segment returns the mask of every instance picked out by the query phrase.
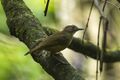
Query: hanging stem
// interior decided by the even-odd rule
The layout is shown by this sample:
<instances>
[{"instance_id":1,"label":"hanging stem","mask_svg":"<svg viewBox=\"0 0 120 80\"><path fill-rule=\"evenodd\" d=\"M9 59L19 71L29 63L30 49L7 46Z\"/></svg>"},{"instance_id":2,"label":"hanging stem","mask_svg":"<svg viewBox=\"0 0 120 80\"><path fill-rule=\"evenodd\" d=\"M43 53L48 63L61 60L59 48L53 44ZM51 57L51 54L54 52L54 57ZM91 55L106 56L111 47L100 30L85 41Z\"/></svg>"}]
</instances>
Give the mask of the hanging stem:
<instances>
[{"instance_id":1,"label":"hanging stem","mask_svg":"<svg viewBox=\"0 0 120 80\"><path fill-rule=\"evenodd\" d=\"M96 80L98 80L98 65L99 67L98 61L100 58L100 69L99 69L101 74L103 66L103 50L102 53L98 50L97 56L96 70ZM100 48L99 44L100 36L100 31L102 20L102 18L106 19L105 18L104 16L101 16L99 21L98 32L97 41L97 45L98 49ZM102 9L102 12L104 12L107 1L108 0L105 0L105 2ZM105 44L106 46L106 39L104 39L104 43L105 41L104 45L105 43L104 48L105 49L106 48ZM105 33L104 32L104 34L105 34Z\"/></svg>"},{"instance_id":2,"label":"hanging stem","mask_svg":"<svg viewBox=\"0 0 120 80\"><path fill-rule=\"evenodd\" d=\"M50 0L48 0L44 11L44 16L46 16L48 11L49 4Z\"/></svg>"},{"instance_id":3,"label":"hanging stem","mask_svg":"<svg viewBox=\"0 0 120 80\"><path fill-rule=\"evenodd\" d=\"M93 0L90 10L89 14L86 25L83 35L82 39L82 43L84 43L84 40L85 34L87 30L90 18L92 11L94 3L94 0Z\"/></svg>"},{"instance_id":4,"label":"hanging stem","mask_svg":"<svg viewBox=\"0 0 120 80\"><path fill-rule=\"evenodd\" d=\"M100 29L102 20L102 17L100 17L99 25L98 30L97 43L98 51L97 55L97 59L96 70L96 80L98 80L98 64L99 66L98 62L100 54L99 47L100 47L99 44L100 33Z\"/></svg>"},{"instance_id":5,"label":"hanging stem","mask_svg":"<svg viewBox=\"0 0 120 80\"><path fill-rule=\"evenodd\" d=\"M103 68L103 53L104 55L106 48L105 50L106 46L106 38L104 37L107 37L105 32L103 33L104 35L102 45L102 51L100 55L100 74L102 72ZM104 3L102 11L104 12L106 4L107 4L107 0L105 0L105 3ZM100 28L101 24L103 18L102 17L104 16L101 16L99 23L100 24L99 26ZM106 20L105 17L104 19ZM107 26L103 26L105 27ZM104 29L104 28L103 27L103 29ZM106 29L107 28L105 28L105 29ZM98 33L98 35L99 35L99 34ZM98 39L98 41L99 41L99 40Z\"/></svg>"}]
</instances>

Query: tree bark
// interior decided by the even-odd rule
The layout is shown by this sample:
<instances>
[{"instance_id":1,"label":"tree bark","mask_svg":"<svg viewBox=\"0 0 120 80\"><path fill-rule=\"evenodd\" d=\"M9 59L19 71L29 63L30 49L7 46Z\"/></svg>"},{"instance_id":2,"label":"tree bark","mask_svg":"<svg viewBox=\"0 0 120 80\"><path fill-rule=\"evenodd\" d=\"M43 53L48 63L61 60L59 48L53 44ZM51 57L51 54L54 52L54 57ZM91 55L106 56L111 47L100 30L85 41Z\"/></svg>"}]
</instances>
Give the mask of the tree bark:
<instances>
[{"instance_id":1,"label":"tree bark","mask_svg":"<svg viewBox=\"0 0 120 80\"><path fill-rule=\"evenodd\" d=\"M30 49L36 45L36 40L42 38L46 37L58 31L47 27L43 27L39 21L33 14L30 10L25 4L23 1L24 0L2 0L2 4L5 12L6 14L7 20L7 24L10 30L11 35L15 36L18 38L27 45ZM84 79L81 74L68 63L64 57L60 55L52 56L51 57L50 52L44 50L42 51L37 50L34 54L31 54L31 55L35 61L41 65L45 71L51 75L55 80L84 80ZM98 51L101 51L101 49L98 49L97 46L89 42L85 42L83 45L81 39L75 38L73 38L73 40L71 44L68 48L69 48L75 51L88 56L95 59L97 58ZM103 61L109 63L113 62L117 62L120 61L120 50L117 50L113 51L108 51L105 53L104 54ZM60 60L63 62L65 62L65 64L63 64L59 61ZM58 57L59 59L58 61ZM41 54L43 55L40 55Z\"/></svg>"},{"instance_id":2,"label":"tree bark","mask_svg":"<svg viewBox=\"0 0 120 80\"><path fill-rule=\"evenodd\" d=\"M24 0L1 0L2 2L3 7L6 14L7 20L7 24L9 28L11 35L16 36L20 40L26 44L30 49L36 44L36 40L40 38L47 37L46 33L44 31L42 26L39 21L33 14L30 10L25 4L23 1ZM35 61L41 65L45 71L51 75L55 80L84 80L84 77L83 79L82 74L75 69L68 63L64 57L59 55L55 56L51 56L50 53L50 52L44 50L42 51L37 50L39 51L34 52L36 53L31 54L31 55ZM61 61L62 61L66 63L67 64L64 64L57 60L58 57ZM43 55L40 55L41 54Z\"/></svg>"}]
</instances>

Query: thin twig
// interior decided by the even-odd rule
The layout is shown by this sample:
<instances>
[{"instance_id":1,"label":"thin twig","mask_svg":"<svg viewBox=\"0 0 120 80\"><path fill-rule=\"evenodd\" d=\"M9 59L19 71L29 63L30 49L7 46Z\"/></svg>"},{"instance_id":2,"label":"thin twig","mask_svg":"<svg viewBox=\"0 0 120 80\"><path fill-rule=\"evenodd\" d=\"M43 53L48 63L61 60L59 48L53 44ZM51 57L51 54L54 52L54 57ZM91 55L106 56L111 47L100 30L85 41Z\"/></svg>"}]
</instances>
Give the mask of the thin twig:
<instances>
[{"instance_id":1,"label":"thin twig","mask_svg":"<svg viewBox=\"0 0 120 80\"><path fill-rule=\"evenodd\" d=\"M98 50L98 53L97 53L97 63L96 63L96 80L98 80L98 73L99 71L98 71L98 66L99 64L98 64L98 60L100 58L100 67L101 69L100 69L100 73L102 71L102 66L104 65L102 63L104 62L102 61L103 59L101 57L103 57L103 54L100 54L101 52ZM98 26L97 47L99 48L100 46L99 46L99 38L100 38L100 28L101 28L102 18L105 18L105 16L102 15L102 13L99 21L99 26ZM101 10L98 10L101 11L103 14L107 0L105 2L103 6L102 11ZM99 6L98 7L99 7ZM100 8L99 8L100 9ZM100 55L99 55L100 54Z\"/></svg>"},{"instance_id":2,"label":"thin twig","mask_svg":"<svg viewBox=\"0 0 120 80\"><path fill-rule=\"evenodd\" d=\"M103 69L103 54L104 54L104 51L102 50L101 54L100 54L100 73L102 72ZM106 48L106 44L105 44L106 43L106 40L105 37L103 37L103 42L105 47L104 48ZM104 12L107 1L107 0L105 0L105 3L104 2L103 9L102 10ZM100 22L102 21L103 18L100 18ZM104 36L106 35L104 32ZM102 44L102 47L103 47L103 44ZM105 18L104 18L105 19ZM101 24L101 23L100 23ZM104 42L105 41L105 42ZM103 49L103 48L102 48Z\"/></svg>"},{"instance_id":3,"label":"thin twig","mask_svg":"<svg viewBox=\"0 0 120 80\"><path fill-rule=\"evenodd\" d=\"M92 11L94 3L94 0L93 0L90 10L89 14L86 25L83 35L82 39L82 43L84 43L84 40L85 34L87 30L90 18Z\"/></svg>"},{"instance_id":4,"label":"thin twig","mask_svg":"<svg viewBox=\"0 0 120 80\"><path fill-rule=\"evenodd\" d=\"M100 17L99 25L98 30L97 43L98 50L97 54L97 58L96 71L96 80L98 80L98 62L100 54L99 56L100 53L99 48L100 47L99 44L100 33L100 29L102 20L102 17Z\"/></svg>"},{"instance_id":5,"label":"thin twig","mask_svg":"<svg viewBox=\"0 0 120 80\"><path fill-rule=\"evenodd\" d=\"M50 0L48 0L44 11L44 16L46 16L48 11L49 4Z\"/></svg>"},{"instance_id":6,"label":"thin twig","mask_svg":"<svg viewBox=\"0 0 120 80\"><path fill-rule=\"evenodd\" d=\"M107 19L105 20L104 31L103 36L102 47L102 51L101 54L102 52L100 59L101 57L101 59L100 71L102 71L103 63L103 56L104 58L103 54L106 53L106 45L107 41L106 43L107 39L107 35L108 27L108 23L109 23Z\"/></svg>"},{"instance_id":7,"label":"thin twig","mask_svg":"<svg viewBox=\"0 0 120 80\"><path fill-rule=\"evenodd\" d=\"M120 6L113 3L109 1L106 1L107 3L112 5L118 9L120 10ZM104 0L102 1L105 2Z\"/></svg>"},{"instance_id":8,"label":"thin twig","mask_svg":"<svg viewBox=\"0 0 120 80\"><path fill-rule=\"evenodd\" d=\"M99 65L99 61L98 61L100 54L99 56L100 53L99 48L100 48L99 44L100 32L101 25L102 19L102 17L100 17L98 28L98 32L97 41L97 49L98 47L97 55L95 56L97 56L96 69L96 80L98 80L98 76L99 70L98 72L99 68L98 70ZM93 0L95 1L96 8L97 7L99 12L101 16L104 16L103 12L98 4L98 1L97 0Z\"/></svg>"}]
</instances>

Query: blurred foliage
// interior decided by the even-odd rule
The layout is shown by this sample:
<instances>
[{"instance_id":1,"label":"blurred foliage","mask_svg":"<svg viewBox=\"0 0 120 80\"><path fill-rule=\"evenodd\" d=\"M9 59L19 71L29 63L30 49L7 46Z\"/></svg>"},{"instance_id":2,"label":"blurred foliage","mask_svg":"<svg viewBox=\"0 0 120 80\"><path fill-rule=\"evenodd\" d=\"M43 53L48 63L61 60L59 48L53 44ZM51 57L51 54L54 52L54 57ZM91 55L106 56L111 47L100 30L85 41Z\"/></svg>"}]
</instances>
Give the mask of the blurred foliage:
<instances>
[{"instance_id":1,"label":"blurred foliage","mask_svg":"<svg viewBox=\"0 0 120 80\"><path fill-rule=\"evenodd\" d=\"M9 31L7 27L6 21L6 17L1 4L0 5L0 20L1 18L0 25L0 32L7 34L9 34Z\"/></svg>"},{"instance_id":2,"label":"blurred foliage","mask_svg":"<svg viewBox=\"0 0 120 80\"><path fill-rule=\"evenodd\" d=\"M26 46L21 42L19 40L12 36L6 36L2 34L0 34L0 80L9 80L7 79L12 80L51 80L51 79L38 64L34 62L30 56L24 56L24 53L28 50ZM44 77L44 76L48 76L49 77Z\"/></svg>"},{"instance_id":3,"label":"blurred foliage","mask_svg":"<svg viewBox=\"0 0 120 80\"><path fill-rule=\"evenodd\" d=\"M26 4L31 10L33 13L40 21L44 26L48 26L49 25L51 27L57 26L56 25L58 21L55 17L55 13L54 0L50 0L49 7L47 14L47 16L44 16L44 11L46 6L47 0L34 0L36 1L28 0L24 0Z\"/></svg>"}]
</instances>

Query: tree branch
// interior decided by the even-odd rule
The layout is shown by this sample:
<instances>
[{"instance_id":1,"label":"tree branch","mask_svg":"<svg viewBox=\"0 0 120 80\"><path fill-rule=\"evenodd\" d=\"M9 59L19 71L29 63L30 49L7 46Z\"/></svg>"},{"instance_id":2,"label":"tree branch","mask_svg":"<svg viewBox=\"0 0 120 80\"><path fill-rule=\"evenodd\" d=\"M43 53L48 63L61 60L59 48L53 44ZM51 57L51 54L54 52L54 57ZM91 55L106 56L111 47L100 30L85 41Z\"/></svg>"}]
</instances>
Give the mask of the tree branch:
<instances>
[{"instance_id":1,"label":"tree branch","mask_svg":"<svg viewBox=\"0 0 120 80\"><path fill-rule=\"evenodd\" d=\"M1 0L2 2L3 7L6 14L8 27L9 27L10 31L11 34L17 37L23 42L30 48L32 48L35 44L36 42L34 41L40 38L46 37L47 36L42 27L42 26L39 21L32 13L28 8L23 1L24 0ZM54 56L50 56L50 52L48 52L44 50L42 51L35 51L37 52L31 55L35 61L41 65L45 71L51 75L56 80L84 80L81 76L81 74L72 67L66 60L63 56L57 55L58 56L55 56L68 64L63 64L58 61ZM41 53L42 53L42 55L38 55Z\"/></svg>"}]
</instances>

